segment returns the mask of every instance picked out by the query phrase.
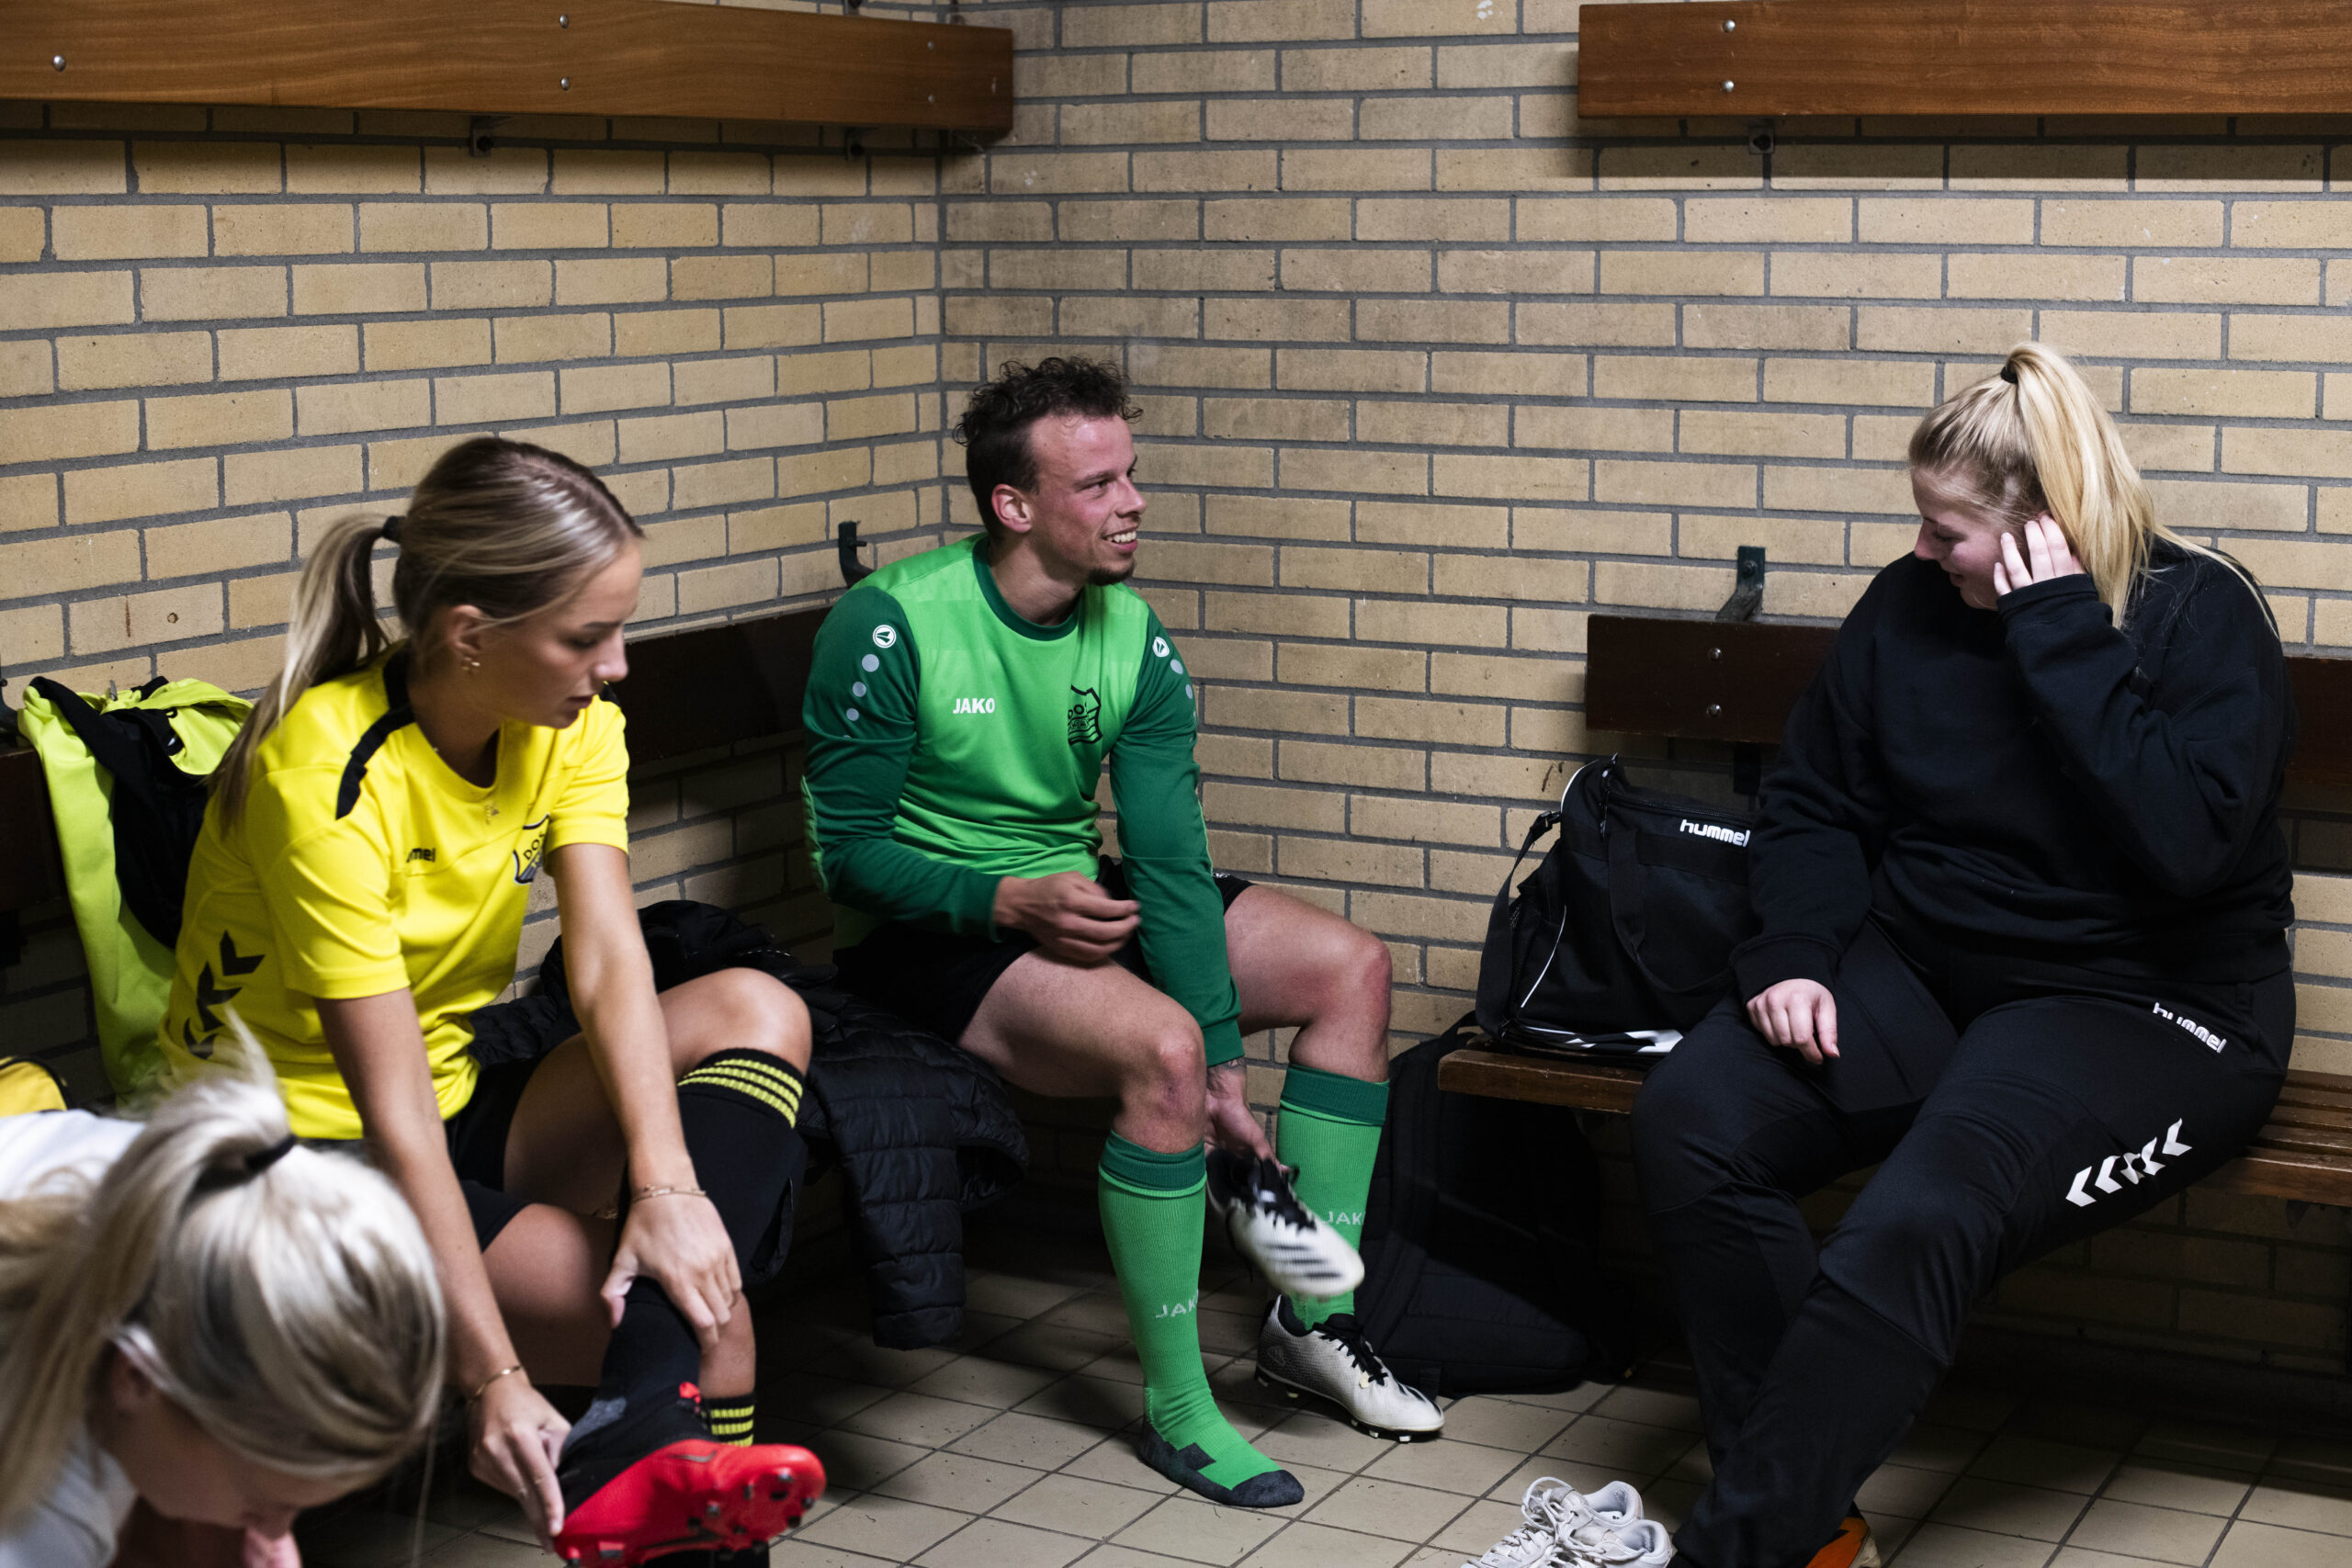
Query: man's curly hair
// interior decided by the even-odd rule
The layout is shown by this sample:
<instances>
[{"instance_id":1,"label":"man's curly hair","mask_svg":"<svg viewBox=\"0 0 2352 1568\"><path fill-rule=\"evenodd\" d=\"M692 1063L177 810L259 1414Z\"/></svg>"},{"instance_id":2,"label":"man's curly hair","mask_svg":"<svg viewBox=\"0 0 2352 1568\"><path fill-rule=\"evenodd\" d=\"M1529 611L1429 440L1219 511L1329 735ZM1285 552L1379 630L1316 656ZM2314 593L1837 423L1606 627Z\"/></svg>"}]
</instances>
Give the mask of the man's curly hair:
<instances>
[{"instance_id":1,"label":"man's curly hair","mask_svg":"<svg viewBox=\"0 0 2352 1568\"><path fill-rule=\"evenodd\" d=\"M1131 402L1124 374L1113 364L1075 356L1051 356L1033 366L1007 362L994 378L974 389L952 434L965 448L967 478L990 539L1001 538L1002 526L994 508L993 492L1001 484L1026 491L1035 485L1039 468L1029 441L1029 429L1042 418L1072 413L1099 418L1136 419L1142 411Z\"/></svg>"}]
</instances>

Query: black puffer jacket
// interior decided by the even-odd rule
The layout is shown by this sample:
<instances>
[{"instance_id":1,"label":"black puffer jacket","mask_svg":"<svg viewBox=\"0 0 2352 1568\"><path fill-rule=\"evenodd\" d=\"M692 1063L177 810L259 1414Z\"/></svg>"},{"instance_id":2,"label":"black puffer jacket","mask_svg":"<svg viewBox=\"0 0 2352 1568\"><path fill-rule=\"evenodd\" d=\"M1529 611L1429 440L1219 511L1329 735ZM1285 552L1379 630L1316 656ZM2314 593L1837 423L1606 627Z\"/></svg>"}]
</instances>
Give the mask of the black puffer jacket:
<instances>
[{"instance_id":1,"label":"black puffer jacket","mask_svg":"<svg viewBox=\"0 0 2352 1568\"><path fill-rule=\"evenodd\" d=\"M814 1035L809 1090L797 1124L820 1165L837 1158L845 1171L852 1218L862 1238L876 1343L892 1348L921 1348L949 1341L961 1332L965 1293L962 1213L1001 1197L1021 1179L1029 1159L1025 1138L999 1079L987 1066L939 1039L831 986L831 967L799 964L764 930L713 905L669 900L642 908L640 919L660 989L728 966L755 967L795 987L809 1010ZM571 1010L560 941L543 960L531 1006ZM498 1055L497 1042L477 1039L476 1055Z\"/></svg>"}]
</instances>

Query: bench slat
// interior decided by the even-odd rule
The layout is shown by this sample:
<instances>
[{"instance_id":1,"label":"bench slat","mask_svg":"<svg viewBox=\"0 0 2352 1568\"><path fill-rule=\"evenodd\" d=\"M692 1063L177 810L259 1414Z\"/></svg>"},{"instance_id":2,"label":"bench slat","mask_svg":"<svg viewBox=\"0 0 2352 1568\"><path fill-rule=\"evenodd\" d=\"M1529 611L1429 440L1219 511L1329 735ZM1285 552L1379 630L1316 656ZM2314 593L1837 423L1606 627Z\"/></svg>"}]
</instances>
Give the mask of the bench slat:
<instances>
[{"instance_id":1,"label":"bench slat","mask_svg":"<svg viewBox=\"0 0 2352 1568\"><path fill-rule=\"evenodd\" d=\"M2352 1199L2352 1126L2339 1119L2339 1108L2352 1102L2352 1076L2290 1071L2280 1101L2283 1110L2258 1134L2249 1153L2205 1179L2208 1185L2223 1191L2342 1204ZM1640 1069L1596 1062L1567 1061L1471 1047L1453 1053L1441 1064L1438 1080L1440 1089L1618 1114L1629 1111L1645 1074Z\"/></svg>"}]
</instances>

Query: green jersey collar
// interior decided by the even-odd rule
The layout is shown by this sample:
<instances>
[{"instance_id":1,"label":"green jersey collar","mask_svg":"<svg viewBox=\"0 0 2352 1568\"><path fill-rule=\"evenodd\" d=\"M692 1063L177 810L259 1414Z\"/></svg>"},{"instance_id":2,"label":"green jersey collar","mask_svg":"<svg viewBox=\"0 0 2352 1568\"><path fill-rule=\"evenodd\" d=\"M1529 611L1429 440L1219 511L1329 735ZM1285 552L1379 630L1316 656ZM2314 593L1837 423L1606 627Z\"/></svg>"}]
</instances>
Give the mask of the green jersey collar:
<instances>
[{"instance_id":1,"label":"green jersey collar","mask_svg":"<svg viewBox=\"0 0 2352 1568\"><path fill-rule=\"evenodd\" d=\"M1002 596L987 558L987 535L977 536L971 545L971 556L980 589L989 606L1003 626L1027 638L1042 641L1057 640L1072 633L1080 626L1085 603L1085 590L1064 621L1048 626L1031 621L1011 607Z\"/></svg>"}]
</instances>

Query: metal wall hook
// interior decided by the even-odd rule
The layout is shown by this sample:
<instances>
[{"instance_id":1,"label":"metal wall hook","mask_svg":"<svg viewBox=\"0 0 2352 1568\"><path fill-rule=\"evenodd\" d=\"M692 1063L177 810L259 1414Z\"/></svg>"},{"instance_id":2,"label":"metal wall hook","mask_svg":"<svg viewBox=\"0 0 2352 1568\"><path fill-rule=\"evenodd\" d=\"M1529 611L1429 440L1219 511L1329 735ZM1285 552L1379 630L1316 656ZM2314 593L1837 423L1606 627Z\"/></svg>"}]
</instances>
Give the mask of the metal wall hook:
<instances>
[{"instance_id":1,"label":"metal wall hook","mask_svg":"<svg viewBox=\"0 0 2352 1568\"><path fill-rule=\"evenodd\" d=\"M1713 617L1718 621L1744 622L1753 620L1760 608L1767 570L1767 551L1762 546L1744 546L1737 548L1735 590Z\"/></svg>"},{"instance_id":2,"label":"metal wall hook","mask_svg":"<svg viewBox=\"0 0 2352 1568\"><path fill-rule=\"evenodd\" d=\"M837 555L839 567L845 584L854 585L870 574L876 569L864 565L858 555L858 523L854 520L842 522L838 530Z\"/></svg>"}]
</instances>

